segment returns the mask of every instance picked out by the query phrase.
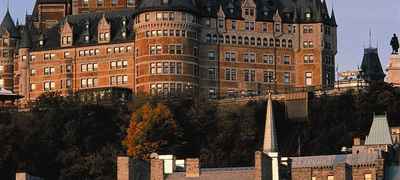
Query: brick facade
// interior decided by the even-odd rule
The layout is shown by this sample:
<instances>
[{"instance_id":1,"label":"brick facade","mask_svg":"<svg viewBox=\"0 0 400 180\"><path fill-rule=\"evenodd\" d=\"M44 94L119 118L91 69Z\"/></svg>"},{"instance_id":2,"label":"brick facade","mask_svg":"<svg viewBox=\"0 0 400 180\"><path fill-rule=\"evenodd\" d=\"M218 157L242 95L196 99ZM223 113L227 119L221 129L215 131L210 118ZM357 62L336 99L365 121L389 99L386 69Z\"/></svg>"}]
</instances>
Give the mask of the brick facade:
<instances>
[{"instance_id":1,"label":"brick facade","mask_svg":"<svg viewBox=\"0 0 400 180\"><path fill-rule=\"evenodd\" d=\"M16 46L17 41L22 41L17 38L7 48L11 49L9 58L1 57L0 61L3 65L3 79L7 88L25 96L27 100L33 100L46 91L60 91L64 96L83 89L99 88L119 86L129 88L138 93L159 94L157 95L197 94L214 98L230 96L264 94L268 89L287 90L308 87L328 88L333 87L335 76L334 69L336 49L336 24L323 7L326 17L322 20L307 19L299 21L287 19L293 15L278 10L271 14L271 20L259 19L259 14L263 15L252 0L241 2L241 14L234 18L232 11L220 8L216 12L215 16L209 16L179 7L175 10L170 8L151 10L134 0L134 10L130 11L126 5L131 2L104 0L100 8L97 1L89 0L87 5L81 4L86 1L72 1L72 3L36 4L36 28L48 30L38 34L31 30L32 40L32 47L20 48ZM123 25L116 23L113 18L127 18ZM101 15L93 12L105 12L102 18L93 19ZM115 40L114 36L122 36L124 40ZM111 63L124 63L116 68ZM118 8L130 13L118 13ZM90 43L85 43L86 33ZM245 14L249 10L254 13ZM69 13L75 15L66 17ZM20 30L25 26L19 26Z\"/></svg>"}]
</instances>

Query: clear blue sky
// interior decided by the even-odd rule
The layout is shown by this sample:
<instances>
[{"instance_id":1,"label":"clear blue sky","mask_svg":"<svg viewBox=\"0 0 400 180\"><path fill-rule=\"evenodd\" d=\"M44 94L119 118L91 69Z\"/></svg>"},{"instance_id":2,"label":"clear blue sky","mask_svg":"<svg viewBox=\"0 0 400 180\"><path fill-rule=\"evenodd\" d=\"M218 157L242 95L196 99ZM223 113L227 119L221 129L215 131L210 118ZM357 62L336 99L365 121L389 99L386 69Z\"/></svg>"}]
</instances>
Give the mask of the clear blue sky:
<instances>
[{"instance_id":1,"label":"clear blue sky","mask_svg":"<svg viewBox=\"0 0 400 180\"><path fill-rule=\"evenodd\" d=\"M393 33L400 32L400 0L327 0L330 9L333 5L335 10L338 26L338 50L337 61L340 71L344 70L355 69L361 62L364 46L368 46L369 34L369 29L372 29L373 37L373 46L379 45L380 57L384 68L386 67L391 49L389 45L389 41ZM21 20L24 16L26 10L31 13L35 0L10 0L10 9L14 19L19 18ZM7 5L7 0L0 0L0 17L2 18L5 13Z\"/></svg>"}]
</instances>

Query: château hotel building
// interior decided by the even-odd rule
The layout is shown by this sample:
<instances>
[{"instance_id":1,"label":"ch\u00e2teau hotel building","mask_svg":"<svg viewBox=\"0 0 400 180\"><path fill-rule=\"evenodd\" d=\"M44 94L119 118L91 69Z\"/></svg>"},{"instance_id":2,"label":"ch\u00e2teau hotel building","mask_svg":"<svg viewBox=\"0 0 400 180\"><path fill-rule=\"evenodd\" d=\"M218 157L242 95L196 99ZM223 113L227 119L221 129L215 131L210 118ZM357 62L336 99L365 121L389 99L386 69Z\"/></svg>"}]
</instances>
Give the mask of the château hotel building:
<instances>
[{"instance_id":1,"label":"ch\u00e2teau hotel building","mask_svg":"<svg viewBox=\"0 0 400 180\"><path fill-rule=\"evenodd\" d=\"M134 92L173 96L174 95L195 93L213 98L242 94L259 94L271 89L281 91L308 87L329 88L334 86L335 74L335 56L337 52L337 27L334 12L329 14L325 1L317 0L71 0L37 0L32 15L27 15L24 25L14 22L8 10L0 26L0 87L24 96L26 100L33 100L45 91L57 91L64 95L72 94L81 90L116 87L128 88Z\"/></svg>"}]
</instances>

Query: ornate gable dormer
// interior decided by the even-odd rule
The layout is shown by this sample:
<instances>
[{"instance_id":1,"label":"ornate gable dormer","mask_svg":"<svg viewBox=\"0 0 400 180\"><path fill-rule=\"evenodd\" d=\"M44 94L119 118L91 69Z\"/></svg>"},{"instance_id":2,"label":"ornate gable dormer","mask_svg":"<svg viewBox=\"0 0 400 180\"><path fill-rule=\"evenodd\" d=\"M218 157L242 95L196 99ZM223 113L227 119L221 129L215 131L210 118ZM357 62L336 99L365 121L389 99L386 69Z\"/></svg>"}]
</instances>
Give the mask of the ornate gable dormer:
<instances>
[{"instance_id":1,"label":"ornate gable dormer","mask_svg":"<svg viewBox=\"0 0 400 180\"><path fill-rule=\"evenodd\" d=\"M244 19L248 19L255 20L256 18L256 2L255 4L254 0L244 0L244 2L242 4L242 16Z\"/></svg>"},{"instance_id":2,"label":"ornate gable dormer","mask_svg":"<svg viewBox=\"0 0 400 180\"><path fill-rule=\"evenodd\" d=\"M111 26L109 22L107 20L104 14L101 20L99 21L98 28L98 42L101 43L106 43L110 42L111 30Z\"/></svg>"},{"instance_id":3,"label":"ornate gable dormer","mask_svg":"<svg viewBox=\"0 0 400 180\"><path fill-rule=\"evenodd\" d=\"M65 47L72 46L73 44L73 28L69 22L68 23L68 19L67 18L63 26L62 27L60 35L61 33L61 47Z\"/></svg>"},{"instance_id":4,"label":"ornate gable dormer","mask_svg":"<svg viewBox=\"0 0 400 180\"><path fill-rule=\"evenodd\" d=\"M279 11L277 8L276 12L273 17L274 25L274 29L275 33L281 33L282 31L282 19L280 15Z\"/></svg>"},{"instance_id":5,"label":"ornate gable dormer","mask_svg":"<svg viewBox=\"0 0 400 180\"><path fill-rule=\"evenodd\" d=\"M217 27L219 31L224 31L225 29L225 18L226 16L223 10L222 5L220 5L219 8L219 10L217 14L218 18L218 27Z\"/></svg>"}]
</instances>

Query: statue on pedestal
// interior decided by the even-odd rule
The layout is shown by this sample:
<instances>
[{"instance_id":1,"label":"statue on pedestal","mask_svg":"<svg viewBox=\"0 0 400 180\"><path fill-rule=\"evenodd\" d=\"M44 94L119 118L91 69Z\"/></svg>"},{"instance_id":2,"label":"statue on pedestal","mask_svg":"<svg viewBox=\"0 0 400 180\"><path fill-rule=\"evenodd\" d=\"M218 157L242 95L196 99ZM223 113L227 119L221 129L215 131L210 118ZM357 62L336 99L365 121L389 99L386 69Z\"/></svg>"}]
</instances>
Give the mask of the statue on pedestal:
<instances>
[{"instance_id":1,"label":"statue on pedestal","mask_svg":"<svg viewBox=\"0 0 400 180\"><path fill-rule=\"evenodd\" d=\"M391 40L390 45L391 45L393 50L392 49L392 54L398 54L399 47L399 43L398 38L396 35L397 34L394 34Z\"/></svg>"}]
</instances>

